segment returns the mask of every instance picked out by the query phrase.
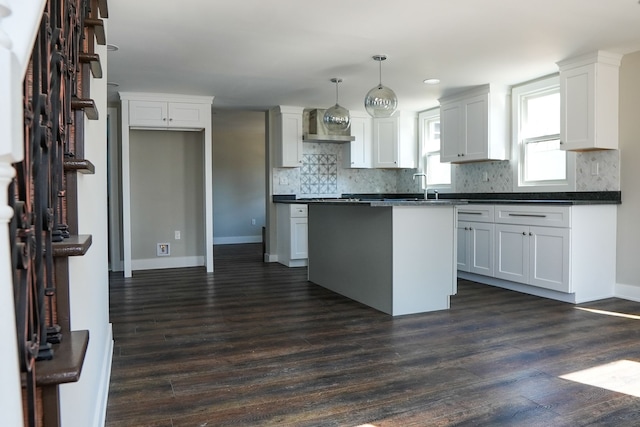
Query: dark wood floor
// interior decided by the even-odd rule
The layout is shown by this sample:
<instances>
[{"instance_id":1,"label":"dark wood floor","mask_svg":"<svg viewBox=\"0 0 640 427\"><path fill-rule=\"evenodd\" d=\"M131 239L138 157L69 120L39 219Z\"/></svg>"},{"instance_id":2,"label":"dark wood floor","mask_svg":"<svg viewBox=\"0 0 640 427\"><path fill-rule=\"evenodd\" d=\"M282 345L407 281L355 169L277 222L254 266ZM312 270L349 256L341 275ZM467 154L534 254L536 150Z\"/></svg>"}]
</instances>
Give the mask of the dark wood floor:
<instances>
[{"instance_id":1,"label":"dark wood floor","mask_svg":"<svg viewBox=\"0 0 640 427\"><path fill-rule=\"evenodd\" d=\"M640 318L620 317L580 310L575 306L463 281L449 311L393 318L306 282L306 268L290 269L278 264L262 264L260 245L232 245L215 247L215 274L208 275L200 268L136 272L131 280L112 275L110 301L115 344L106 426L240 426L263 425L294 426L448 426L452 425L513 426L640 426L640 397L559 378L566 374L621 360L640 362ZM640 303L611 299L581 306L605 311L640 315ZM623 380L632 378L632 372L622 373Z\"/></svg>"}]
</instances>

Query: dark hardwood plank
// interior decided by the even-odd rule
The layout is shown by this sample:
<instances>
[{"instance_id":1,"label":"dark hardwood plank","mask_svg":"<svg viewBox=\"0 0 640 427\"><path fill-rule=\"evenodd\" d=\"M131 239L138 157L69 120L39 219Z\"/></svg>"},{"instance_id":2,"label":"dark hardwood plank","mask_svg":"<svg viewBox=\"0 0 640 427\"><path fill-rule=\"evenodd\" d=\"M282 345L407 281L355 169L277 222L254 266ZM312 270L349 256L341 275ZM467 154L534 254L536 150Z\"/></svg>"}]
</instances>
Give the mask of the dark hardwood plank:
<instances>
[{"instance_id":1,"label":"dark hardwood plank","mask_svg":"<svg viewBox=\"0 0 640 427\"><path fill-rule=\"evenodd\" d=\"M262 263L261 244L215 246L215 274L207 274L203 268L178 269L135 272L130 280L112 274L110 299L115 345L106 426L229 426L270 425L305 426L412 426L493 425L562 426L597 425L634 426L640 424L640 398L563 379L559 376L621 359L640 361L640 330L637 319L611 316L580 310L575 306L461 280L450 310L395 318L345 298L306 281L306 269ZM635 315L640 314L640 303L611 299L581 306Z\"/></svg>"}]
</instances>

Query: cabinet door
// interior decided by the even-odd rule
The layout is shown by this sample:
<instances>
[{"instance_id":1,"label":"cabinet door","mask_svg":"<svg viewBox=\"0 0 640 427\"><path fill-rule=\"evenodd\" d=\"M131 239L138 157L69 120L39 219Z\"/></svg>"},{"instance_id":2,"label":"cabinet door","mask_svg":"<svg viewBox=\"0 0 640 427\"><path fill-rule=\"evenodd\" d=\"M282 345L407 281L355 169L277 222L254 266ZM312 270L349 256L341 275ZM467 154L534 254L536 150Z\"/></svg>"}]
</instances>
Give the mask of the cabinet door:
<instances>
[{"instance_id":1,"label":"cabinet door","mask_svg":"<svg viewBox=\"0 0 640 427\"><path fill-rule=\"evenodd\" d=\"M594 143L593 126L592 126L595 115L594 75L595 71L594 64L563 71L560 77L561 99L561 133L562 149L576 149L593 147Z\"/></svg>"},{"instance_id":2,"label":"cabinet door","mask_svg":"<svg viewBox=\"0 0 640 427\"><path fill-rule=\"evenodd\" d=\"M291 259L304 259L308 258L308 222L307 218L291 218Z\"/></svg>"},{"instance_id":3,"label":"cabinet door","mask_svg":"<svg viewBox=\"0 0 640 427\"><path fill-rule=\"evenodd\" d=\"M131 100L129 103L129 125L133 127L167 127L168 105L166 102L156 101L137 101Z\"/></svg>"},{"instance_id":4,"label":"cabinet door","mask_svg":"<svg viewBox=\"0 0 640 427\"><path fill-rule=\"evenodd\" d=\"M458 221L457 230L457 269L461 271L470 272L470 258L469 254L470 242L469 222Z\"/></svg>"},{"instance_id":5,"label":"cabinet door","mask_svg":"<svg viewBox=\"0 0 640 427\"><path fill-rule=\"evenodd\" d=\"M463 161L478 160L483 160L488 158L488 94L470 98L464 101L464 118L465 128L462 139L463 143L461 155Z\"/></svg>"},{"instance_id":6,"label":"cabinet door","mask_svg":"<svg viewBox=\"0 0 640 427\"><path fill-rule=\"evenodd\" d=\"M461 102L441 105L441 133L440 137L441 144L440 148L441 158L441 162L456 162L460 160L460 155L462 152L461 146L462 134L462 126L463 120Z\"/></svg>"},{"instance_id":7,"label":"cabinet door","mask_svg":"<svg viewBox=\"0 0 640 427\"><path fill-rule=\"evenodd\" d=\"M484 275L493 276L494 268L494 264L493 260L494 252L493 244L494 238L494 224L472 222L467 225L469 229L467 233L470 235L469 242L469 272Z\"/></svg>"},{"instance_id":8,"label":"cabinet door","mask_svg":"<svg viewBox=\"0 0 640 427\"><path fill-rule=\"evenodd\" d=\"M211 113L211 109L209 105L189 103L172 102L168 104L168 127L189 128L204 128L209 119Z\"/></svg>"},{"instance_id":9,"label":"cabinet door","mask_svg":"<svg viewBox=\"0 0 640 427\"><path fill-rule=\"evenodd\" d=\"M530 229L530 273L529 284L558 291L567 292L571 292L569 284L570 258L569 254L570 248L569 238L570 234L570 230L566 228L536 227L531 226Z\"/></svg>"},{"instance_id":10,"label":"cabinet door","mask_svg":"<svg viewBox=\"0 0 640 427\"><path fill-rule=\"evenodd\" d=\"M516 225L495 224L495 269L494 276L503 279L523 283L528 283L529 271L529 227Z\"/></svg>"},{"instance_id":11,"label":"cabinet door","mask_svg":"<svg viewBox=\"0 0 640 427\"><path fill-rule=\"evenodd\" d=\"M302 128L302 114L292 113L280 113L277 118L278 133L276 142L278 145L278 167L298 167L302 166L303 153Z\"/></svg>"},{"instance_id":12,"label":"cabinet door","mask_svg":"<svg viewBox=\"0 0 640 427\"><path fill-rule=\"evenodd\" d=\"M373 160L374 167L379 168L394 168L398 167L398 148L399 124L396 118L392 117L390 118L377 118L373 119L373 137L374 141Z\"/></svg>"},{"instance_id":13,"label":"cabinet door","mask_svg":"<svg viewBox=\"0 0 640 427\"><path fill-rule=\"evenodd\" d=\"M351 134L356 140L343 145L343 166L346 168L370 168L372 164L372 121L370 117L357 117L352 115L351 120Z\"/></svg>"}]
</instances>

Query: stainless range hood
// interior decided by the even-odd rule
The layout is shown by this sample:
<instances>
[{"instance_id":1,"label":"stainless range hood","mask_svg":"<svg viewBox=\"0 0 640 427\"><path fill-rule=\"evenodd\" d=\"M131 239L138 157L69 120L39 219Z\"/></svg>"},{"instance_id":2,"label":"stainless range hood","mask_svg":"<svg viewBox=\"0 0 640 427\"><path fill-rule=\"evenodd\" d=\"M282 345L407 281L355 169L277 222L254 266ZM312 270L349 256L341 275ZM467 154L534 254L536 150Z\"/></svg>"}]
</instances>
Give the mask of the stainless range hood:
<instances>
[{"instance_id":1,"label":"stainless range hood","mask_svg":"<svg viewBox=\"0 0 640 427\"><path fill-rule=\"evenodd\" d=\"M305 109L303 113L303 142L323 142L344 143L354 141L355 137L351 136L350 129L340 132L329 132L323 123L323 117L326 110L322 109Z\"/></svg>"}]
</instances>

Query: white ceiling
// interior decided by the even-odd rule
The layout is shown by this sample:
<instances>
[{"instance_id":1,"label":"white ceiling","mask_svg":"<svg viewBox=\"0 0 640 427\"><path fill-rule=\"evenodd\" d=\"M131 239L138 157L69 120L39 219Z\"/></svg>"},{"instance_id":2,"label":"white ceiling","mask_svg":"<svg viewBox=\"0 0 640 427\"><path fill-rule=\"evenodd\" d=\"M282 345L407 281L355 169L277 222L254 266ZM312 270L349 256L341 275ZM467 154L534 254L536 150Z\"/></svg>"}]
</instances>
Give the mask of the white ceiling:
<instances>
[{"instance_id":1,"label":"white ceiling","mask_svg":"<svg viewBox=\"0 0 640 427\"><path fill-rule=\"evenodd\" d=\"M598 50L626 53L640 51L640 5L637 0L340 0L192 0L170 1L144 0L109 0L108 41L120 48L108 55L108 81L119 84L118 91L153 92L215 96L214 106L225 108L263 109L278 105L328 108L335 103L335 87L329 78L340 77L345 81L340 85L340 104L351 110L363 110L363 98L378 82L378 64L371 57L384 53L389 58L382 63L382 83L396 91L401 109L419 111L436 106L439 96L468 87L487 83L516 84L556 72L556 61ZM438 86L424 85L423 80L429 77L441 78Z\"/></svg>"}]
</instances>

